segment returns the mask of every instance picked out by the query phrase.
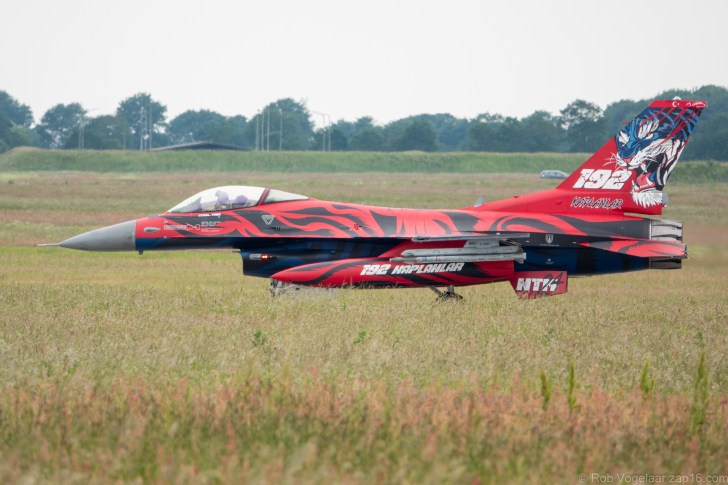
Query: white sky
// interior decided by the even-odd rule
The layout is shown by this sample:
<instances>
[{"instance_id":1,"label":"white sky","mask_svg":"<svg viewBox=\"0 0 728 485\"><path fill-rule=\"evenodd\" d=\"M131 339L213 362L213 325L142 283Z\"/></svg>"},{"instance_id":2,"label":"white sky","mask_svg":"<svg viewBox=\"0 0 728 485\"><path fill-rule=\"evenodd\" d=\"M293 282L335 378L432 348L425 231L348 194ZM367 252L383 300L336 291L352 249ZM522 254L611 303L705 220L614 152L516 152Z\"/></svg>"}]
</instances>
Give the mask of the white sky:
<instances>
[{"instance_id":1,"label":"white sky","mask_svg":"<svg viewBox=\"0 0 728 485\"><path fill-rule=\"evenodd\" d=\"M445 112L468 118L487 112L523 117L540 108L555 113L579 97L603 106L620 99L644 99L670 88L694 88L706 84L728 85L728 0L497 0L358 0L281 0L277 1L191 0L3 0L0 34L0 88L32 108L36 121L54 104L79 102L94 116L113 113L122 99L143 91L168 107L168 120L186 110L210 109L228 116L239 114L250 117L266 104L285 97L306 101L310 110L327 114L334 120L371 116L380 124L415 114Z\"/></svg>"}]
</instances>

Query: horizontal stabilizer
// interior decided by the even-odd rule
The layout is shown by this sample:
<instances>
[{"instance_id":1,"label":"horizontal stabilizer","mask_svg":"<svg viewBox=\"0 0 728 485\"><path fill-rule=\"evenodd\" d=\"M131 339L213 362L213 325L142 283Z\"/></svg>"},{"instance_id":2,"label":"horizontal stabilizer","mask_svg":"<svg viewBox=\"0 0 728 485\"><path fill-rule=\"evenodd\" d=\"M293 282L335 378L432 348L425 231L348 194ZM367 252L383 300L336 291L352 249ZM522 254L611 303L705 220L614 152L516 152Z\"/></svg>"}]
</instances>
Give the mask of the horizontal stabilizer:
<instances>
[{"instance_id":1,"label":"horizontal stabilizer","mask_svg":"<svg viewBox=\"0 0 728 485\"><path fill-rule=\"evenodd\" d=\"M644 257L666 257L687 258L687 249L685 245L676 241L623 239L625 240L618 240L580 243L580 246L589 247L631 256Z\"/></svg>"}]
</instances>

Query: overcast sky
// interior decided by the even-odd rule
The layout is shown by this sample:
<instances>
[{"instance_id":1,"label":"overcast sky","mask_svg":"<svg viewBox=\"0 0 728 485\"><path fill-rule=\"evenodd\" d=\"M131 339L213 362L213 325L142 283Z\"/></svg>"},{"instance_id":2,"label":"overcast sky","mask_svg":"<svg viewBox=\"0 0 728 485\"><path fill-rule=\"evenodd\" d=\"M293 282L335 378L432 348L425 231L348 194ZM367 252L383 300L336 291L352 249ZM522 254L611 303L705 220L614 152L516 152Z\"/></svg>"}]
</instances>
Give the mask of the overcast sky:
<instances>
[{"instance_id":1,"label":"overcast sky","mask_svg":"<svg viewBox=\"0 0 728 485\"><path fill-rule=\"evenodd\" d=\"M282 0L278 1L188 0L3 0L0 36L0 88L31 107L37 121L53 104L79 102L94 116L113 113L121 100L139 92L147 92L168 108L168 120L186 110L210 109L229 116L239 114L250 117L266 104L285 97L306 102L310 111L328 114L334 120L371 116L380 124L415 114L444 112L467 118L486 112L522 117L540 109L555 113L578 97L604 106L619 99L644 99L670 88L694 88L706 84L728 85L728 0L607 0L497 1L475 0L412 1L394 0Z\"/></svg>"}]
</instances>

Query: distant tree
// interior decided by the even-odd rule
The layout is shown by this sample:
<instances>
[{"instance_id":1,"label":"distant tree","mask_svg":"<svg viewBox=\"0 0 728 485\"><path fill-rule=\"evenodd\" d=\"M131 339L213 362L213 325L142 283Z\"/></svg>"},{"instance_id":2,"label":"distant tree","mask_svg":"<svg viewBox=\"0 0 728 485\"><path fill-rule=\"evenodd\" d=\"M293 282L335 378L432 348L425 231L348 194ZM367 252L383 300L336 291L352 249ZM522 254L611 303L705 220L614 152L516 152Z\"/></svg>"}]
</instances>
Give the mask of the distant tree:
<instances>
[{"instance_id":1,"label":"distant tree","mask_svg":"<svg viewBox=\"0 0 728 485\"><path fill-rule=\"evenodd\" d=\"M493 151L497 148L494 142L495 138L496 124L492 123L477 122L477 121L471 124L468 131L468 149L471 151Z\"/></svg>"},{"instance_id":2,"label":"distant tree","mask_svg":"<svg viewBox=\"0 0 728 485\"><path fill-rule=\"evenodd\" d=\"M376 126L372 117L366 116L365 117L361 117L356 120L353 124L353 130L352 136L357 132L362 130L371 128L375 128Z\"/></svg>"},{"instance_id":3,"label":"distant tree","mask_svg":"<svg viewBox=\"0 0 728 485\"><path fill-rule=\"evenodd\" d=\"M493 114L488 112L486 112L477 115L473 120L474 123L484 123L488 124L495 123L503 123L506 118L502 115L497 113Z\"/></svg>"},{"instance_id":4,"label":"distant tree","mask_svg":"<svg viewBox=\"0 0 728 485\"><path fill-rule=\"evenodd\" d=\"M384 139L384 150L389 151L397 150L396 146L396 142L401 139L407 126L416 118L413 117L408 117L406 118L392 121L380 127L382 135Z\"/></svg>"},{"instance_id":5,"label":"distant tree","mask_svg":"<svg viewBox=\"0 0 728 485\"><path fill-rule=\"evenodd\" d=\"M234 137L233 126L229 124L226 117L218 113L207 110L202 110L198 111L187 111L181 114L170 121L166 131L173 144L189 143L196 141L209 141L219 143L231 144Z\"/></svg>"},{"instance_id":6,"label":"distant tree","mask_svg":"<svg viewBox=\"0 0 728 485\"><path fill-rule=\"evenodd\" d=\"M424 119L415 119L410 122L400 137L395 140L392 145L394 150L399 151L419 150L422 151L436 151L437 149L435 132L430 123Z\"/></svg>"},{"instance_id":7,"label":"distant tree","mask_svg":"<svg viewBox=\"0 0 728 485\"><path fill-rule=\"evenodd\" d=\"M284 98L269 104L251 118L247 125L247 139L249 146L264 150L278 150L280 146L284 150L306 150L311 147L313 140L313 126L308 109L303 103L297 102L290 98Z\"/></svg>"},{"instance_id":8,"label":"distant tree","mask_svg":"<svg viewBox=\"0 0 728 485\"><path fill-rule=\"evenodd\" d=\"M385 141L385 145L384 149L388 151L393 151L398 150L397 143L404 135L406 129L417 117L408 117L401 119L395 120L388 123L381 127L381 132Z\"/></svg>"},{"instance_id":9,"label":"distant tree","mask_svg":"<svg viewBox=\"0 0 728 485\"><path fill-rule=\"evenodd\" d=\"M518 151L532 152L547 151L558 151L561 147L563 136L563 132L560 126L559 120L546 111L537 111L521 120L521 138L517 148Z\"/></svg>"},{"instance_id":10,"label":"distant tree","mask_svg":"<svg viewBox=\"0 0 728 485\"><path fill-rule=\"evenodd\" d=\"M334 151L345 151L349 149L349 142L343 130L335 125L331 125L325 129L321 128L315 130L314 132L311 150L322 150L324 146L324 138L325 136L326 149Z\"/></svg>"},{"instance_id":11,"label":"distant tree","mask_svg":"<svg viewBox=\"0 0 728 485\"><path fill-rule=\"evenodd\" d=\"M53 149L61 148L69 144L69 139L73 133L78 134L78 130L86 115L86 110L78 103L72 103L68 104L58 104L47 110L41 119L40 124L34 128L39 137L42 146ZM76 140L78 147L78 137Z\"/></svg>"},{"instance_id":12,"label":"distant tree","mask_svg":"<svg viewBox=\"0 0 728 485\"><path fill-rule=\"evenodd\" d=\"M443 150L448 151L452 151L464 149L466 141L468 129L468 120L455 117L449 114L439 114L437 115L432 115L429 120L436 132L436 139L439 147Z\"/></svg>"},{"instance_id":13,"label":"distant tree","mask_svg":"<svg viewBox=\"0 0 728 485\"><path fill-rule=\"evenodd\" d=\"M686 96L686 98L701 99L707 100L710 109L706 113L710 112L723 113L728 112L728 88L722 86L710 85L706 85L697 89L693 92Z\"/></svg>"},{"instance_id":14,"label":"distant tree","mask_svg":"<svg viewBox=\"0 0 728 485\"><path fill-rule=\"evenodd\" d=\"M702 113L694 132L695 135L687 145L683 154L683 160L713 160L728 161L726 153L728 147L726 133L728 126L725 121L728 114L728 90L725 86L705 85L693 91L681 90L670 91L659 95L660 99L670 99L675 96L679 96L684 99L706 100L708 106Z\"/></svg>"},{"instance_id":15,"label":"distant tree","mask_svg":"<svg viewBox=\"0 0 728 485\"><path fill-rule=\"evenodd\" d=\"M330 127L333 133L334 130L338 131L341 135L345 137L346 141L347 148L356 130L355 123L343 120L339 120L334 123Z\"/></svg>"},{"instance_id":16,"label":"distant tree","mask_svg":"<svg viewBox=\"0 0 728 485\"><path fill-rule=\"evenodd\" d=\"M471 151L477 151L513 152L523 150L523 139L521 122L517 119L512 117L503 117L502 115L485 113L477 116L475 120L471 123L468 133L468 146Z\"/></svg>"},{"instance_id":17,"label":"distant tree","mask_svg":"<svg viewBox=\"0 0 728 485\"><path fill-rule=\"evenodd\" d=\"M343 120L339 120L330 126L331 132L331 140L332 150L341 151L349 150L353 138L357 131L357 123ZM371 118L367 118L369 119L371 124Z\"/></svg>"},{"instance_id":18,"label":"distant tree","mask_svg":"<svg viewBox=\"0 0 728 485\"><path fill-rule=\"evenodd\" d=\"M14 98L4 91L0 90L0 114L4 115L4 117L14 125L22 126L27 128L30 127L33 122L33 117L31 109L26 105L20 103Z\"/></svg>"},{"instance_id":19,"label":"distant tree","mask_svg":"<svg viewBox=\"0 0 728 485\"><path fill-rule=\"evenodd\" d=\"M5 113L0 112L0 153L4 152L11 148L10 142L11 138L11 129L13 125L11 121L3 114Z\"/></svg>"},{"instance_id":20,"label":"distant tree","mask_svg":"<svg viewBox=\"0 0 728 485\"><path fill-rule=\"evenodd\" d=\"M701 160L728 161L728 112L722 112L709 118L709 123L707 127L701 124L703 120L699 121L695 128L696 136L691 136L690 140L685 149L686 159Z\"/></svg>"},{"instance_id":21,"label":"distant tree","mask_svg":"<svg viewBox=\"0 0 728 485\"><path fill-rule=\"evenodd\" d=\"M132 137L131 144L127 144L127 148L140 149L146 149L153 147L150 145L158 146L154 139L165 125L166 113L167 107L152 99L150 94L146 93L138 93L120 102L116 112L116 115L124 119L130 128Z\"/></svg>"},{"instance_id":22,"label":"distant tree","mask_svg":"<svg viewBox=\"0 0 728 485\"><path fill-rule=\"evenodd\" d=\"M602 131L599 137L602 142L605 142L615 135L624 125L636 117L645 107L650 101L621 100L616 102L609 104L603 112L603 116Z\"/></svg>"},{"instance_id":23,"label":"distant tree","mask_svg":"<svg viewBox=\"0 0 728 485\"><path fill-rule=\"evenodd\" d=\"M24 126L17 125L10 121L4 114L0 112L0 153L19 146L37 146L38 142L37 137L32 130Z\"/></svg>"},{"instance_id":24,"label":"distant tree","mask_svg":"<svg viewBox=\"0 0 728 485\"><path fill-rule=\"evenodd\" d=\"M561 124L566 133L566 139L569 151L580 152L588 152L597 150L605 141L601 137L603 130L603 113L600 107L592 103L579 99L569 104L560 112L561 116Z\"/></svg>"},{"instance_id":25,"label":"distant tree","mask_svg":"<svg viewBox=\"0 0 728 485\"><path fill-rule=\"evenodd\" d=\"M384 151L385 147L385 139L382 128L373 125L360 128L359 127L353 135L349 144L349 149L357 151Z\"/></svg>"},{"instance_id":26,"label":"distant tree","mask_svg":"<svg viewBox=\"0 0 728 485\"><path fill-rule=\"evenodd\" d=\"M127 141L131 138L131 132L126 120L118 116L108 115L102 115L86 121L84 125L84 148L101 150L108 149L125 149ZM79 136L78 127L71 136L64 148L74 148L78 146L76 141Z\"/></svg>"},{"instance_id":27,"label":"distant tree","mask_svg":"<svg viewBox=\"0 0 728 485\"><path fill-rule=\"evenodd\" d=\"M353 122L347 122L341 121L336 123L333 127L339 129L346 134L348 141L348 149L359 151L384 151L385 138L382 127L375 125L372 117L362 117Z\"/></svg>"},{"instance_id":28,"label":"distant tree","mask_svg":"<svg viewBox=\"0 0 728 485\"><path fill-rule=\"evenodd\" d=\"M340 128L336 127L332 127L330 133L329 137L330 145L331 150L336 151L345 151L349 149L349 144L348 139L344 131Z\"/></svg>"},{"instance_id":29,"label":"distant tree","mask_svg":"<svg viewBox=\"0 0 728 485\"><path fill-rule=\"evenodd\" d=\"M498 151L507 152L512 152L523 151L523 145L524 135L521 121L514 117L505 117L502 123L500 123L497 127L495 140L499 149Z\"/></svg>"},{"instance_id":30,"label":"distant tree","mask_svg":"<svg viewBox=\"0 0 728 485\"><path fill-rule=\"evenodd\" d=\"M248 127L248 122L245 116L240 115L236 115L231 117L228 117L226 121L232 134L232 137L229 143L239 147L247 148L249 145L246 139L246 134Z\"/></svg>"},{"instance_id":31,"label":"distant tree","mask_svg":"<svg viewBox=\"0 0 728 485\"><path fill-rule=\"evenodd\" d=\"M16 126L11 127L10 132L9 144L11 148L22 146L39 146L39 142L38 137L32 129L22 126Z\"/></svg>"}]
</instances>

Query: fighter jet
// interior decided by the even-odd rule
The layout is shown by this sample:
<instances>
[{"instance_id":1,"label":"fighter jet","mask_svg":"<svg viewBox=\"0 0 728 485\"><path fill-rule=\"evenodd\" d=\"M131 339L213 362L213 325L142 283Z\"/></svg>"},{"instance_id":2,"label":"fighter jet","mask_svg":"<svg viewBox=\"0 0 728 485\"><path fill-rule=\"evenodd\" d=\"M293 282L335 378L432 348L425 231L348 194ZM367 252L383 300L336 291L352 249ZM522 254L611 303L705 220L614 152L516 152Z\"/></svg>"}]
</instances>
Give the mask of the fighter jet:
<instances>
[{"instance_id":1,"label":"fighter jet","mask_svg":"<svg viewBox=\"0 0 728 485\"><path fill-rule=\"evenodd\" d=\"M509 281L518 296L528 298L565 294L569 278L650 269L678 269L687 256L681 222L657 219L669 199L663 189L705 105L705 101L655 100L554 189L450 210L403 209L324 201L271 188L247 186L220 186L197 193L165 212L91 231L54 244L66 248L91 251L139 251L232 248L242 256L243 275L269 278L273 295L288 288L310 287L385 288L431 287L442 299L460 299L454 287Z\"/></svg>"}]
</instances>

